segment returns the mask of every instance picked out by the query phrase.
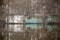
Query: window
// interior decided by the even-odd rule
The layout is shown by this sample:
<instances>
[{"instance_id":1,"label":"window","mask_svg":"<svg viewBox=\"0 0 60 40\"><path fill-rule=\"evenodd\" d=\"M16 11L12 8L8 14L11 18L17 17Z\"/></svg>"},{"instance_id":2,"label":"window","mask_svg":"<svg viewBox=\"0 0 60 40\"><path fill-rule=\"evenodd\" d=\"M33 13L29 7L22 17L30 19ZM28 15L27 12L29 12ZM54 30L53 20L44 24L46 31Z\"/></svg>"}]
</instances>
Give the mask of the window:
<instances>
[{"instance_id":1,"label":"window","mask_svg":"<svg viewBox=\"0 0 60 40\"><path fill-rule=\"evenodd\" d=\"M10 23L9 27L9 31L12 32L23 32L23 25L22 24L18 24L12 25Z\"/></svg>"},{"instance_id":2,"label":"window","mask_svg":"<svg viewBox=\"0 0 60 40\"><path fill-rule=\"evenodd\" d=\"M12 15L8 16L9 23L23 23L23 16L21 15Z\"/></svg>"},{"instance_id":3,"label":"window","mask_svg":"<svg viewBox=\"0 0 60 40\"><path fill-rule=\"evenodd\" d=\"M30 17L32 16L27 16L25 19L25 24L26 22L25 26L28 30L28 28L31 29L36 29L43 28L43 22L42 18L39 18L35 16Z\"/></svg>"},{"instance_id":4,"label":"window","mask_svg":"<svg viewBox=\"0 0 60 40\"><path fill-rule=\"evenodd\" d=\"M47 21L46 28L49 30L56 29L57 25L57 17L55 16L47 16L46 23Z\"/></svg>"},{"instance_id":5,"label":"window","mask_svg":"<svg viewBox=\"0 0 60 40\"><path fill-rule=\"evenodd\" d=\"M23 30L23 17L25 16L21 15L7 15L9 16L5 19L8 21L6 21L8 25L8 28L9 32L23 32L22 28Z\"/></svg>"},{"instance_id":6,"label":"window","mask_svg":"<svg viewBox=\"0 0 60 40\"><path fill-rule=\"evenodd\" d=\"M7 21L6 21L8 25L9 31L11 31L11 32L22 32L23 27L25 26L26 29L30 28L30 29L40 29L40 28L43 28L43 19L39 17L33 16L32 17L31 16L26 16L25 18L24 15L8 15L8 17L6 18ZM23 26L23 25L25 25Z\"/></svg>"}]
</instances>

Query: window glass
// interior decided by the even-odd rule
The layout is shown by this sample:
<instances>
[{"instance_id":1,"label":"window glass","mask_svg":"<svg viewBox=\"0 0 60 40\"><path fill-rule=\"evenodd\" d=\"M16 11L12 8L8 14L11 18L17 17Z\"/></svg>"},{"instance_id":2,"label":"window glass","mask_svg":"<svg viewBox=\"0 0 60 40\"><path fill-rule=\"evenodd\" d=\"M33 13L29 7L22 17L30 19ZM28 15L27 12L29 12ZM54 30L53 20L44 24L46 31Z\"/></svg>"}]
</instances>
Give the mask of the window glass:
<instances>
[{"instance_id":1,"label":"window glass","mask_svg":"<svg viewBox=\"0 0 60 40\"><path fill-rule=\"evenodd\" d=\"M23 23L23 16L19 15L15 15L14 18L14 23Z\"/></svg>"},{"instance_id":2,"label":"window glass","mask_svg":"<svg viewBox=\"0 0 60 40\"><path fill-rule=\"evenodd\" d=\"M8 19L9 23L13 23L14 21L14 16L9 16Z\"/></svg>"},{"instance_id":3,"label":"window glass","mask_svg":"<svg viewBox=\"0 0 60 40\"><path fill-rule=\"evenodd\" d=\"M43 22L42 18L35 17L33 16L34 17L28 16L25 18L25 24L26 22L25 27L26 25L27 29L36 29L43 28Z\"/></svg>"},{"instance_id":4,"label":"window glass","mask_svg":"<svg viewBox=\"0 0 60 40\"><path fill-rule=\"evenodd\" d=\"M8 20L9 18L9 23L23 23L23 16L19 15L13 15L9 16Z\"/></svg>"},{"instance_id":5,"label":"window glass","mask_svg":"<svg viewBox=\"0 0 60 40\"><path fill-rule=\"evenodd\" d=\"M9 31L14 32L23 32L23 25L21 24L22 25L18 24L14 24L16 25L9 25Z\"/></svg>"},{"instance_id":6,"label":"window glass","mask_svg":"<svg viewBox=\"0 0 60 40\"><path fill-rule=\"evenodd\" d=\"M56 29L57 25L57 17L53 16L48 16L46 20L47 24L46 23L46 27L48 30L55 29Z\"/></svg>"}]
</instances>

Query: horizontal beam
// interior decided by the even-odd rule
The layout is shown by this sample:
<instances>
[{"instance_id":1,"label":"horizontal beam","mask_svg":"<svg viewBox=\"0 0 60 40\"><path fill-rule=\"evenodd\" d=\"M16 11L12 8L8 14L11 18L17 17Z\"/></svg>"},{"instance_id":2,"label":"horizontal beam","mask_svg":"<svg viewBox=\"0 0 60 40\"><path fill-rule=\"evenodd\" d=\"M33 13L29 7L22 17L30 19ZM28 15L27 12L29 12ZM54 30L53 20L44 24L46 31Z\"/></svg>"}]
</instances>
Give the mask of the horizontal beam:
<instances>
[{"instance_id":1,"label":"horizontal beam","mask_svg":"<svg viewBox=\"0 0 60 40\"><path fill-rule=\"evenodd\" d=\"M8 24L44 24L42 23L5 23Z\"/></svg>"}]
</instances>

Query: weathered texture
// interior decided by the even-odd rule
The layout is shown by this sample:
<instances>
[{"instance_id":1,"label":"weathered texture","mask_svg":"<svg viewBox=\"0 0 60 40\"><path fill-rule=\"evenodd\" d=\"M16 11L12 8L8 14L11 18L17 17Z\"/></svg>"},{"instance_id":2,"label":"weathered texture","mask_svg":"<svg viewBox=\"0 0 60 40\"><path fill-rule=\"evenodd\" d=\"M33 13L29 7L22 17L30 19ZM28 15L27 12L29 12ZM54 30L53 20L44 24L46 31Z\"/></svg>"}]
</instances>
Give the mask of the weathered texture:
<instances>
[{"instance_id":1,"label":"weathered texture","mask_svg":"<svg viewBox=\"0 0 60 40\"><path fill-rule=\"evenodd\" d=\"M6 5L4 1L6 0L0 0L0 20L4 20L4 19L6 16L5 10L6 12L5 8L5 4Z\"/></svg>"},{"instance_id":2,"label":"weathered texture","mask_svg":"<svg viewBox=\"0 0 60 40\"><path fill-rule=\"evenodd\" d=\"M59 2L58 0L54 1L56 0L9 0L9 13L12 14L25 14L23 13L28 14L35 14L33 13L38 14L36 13L41 14L59 14L60 7Z\"/></svg>"},{"instance_id":3,"label":"weathered texture","mask_svg":"<svg viewBox=\"0 0 60 40\"><path fill-rule=\"evenodd\" d=\"M60 3L59 3L60 1L57 0L7 0L7 2L6 2L6 6L4 7L6 11L5 11L6 14L24 14L24 15L28 15L28 14L56 14L56 15L60 15ZM47 40L48 36L49 35L49 37L51 37L51 35L53 35L52 38L50 38L50 40L54 40L52 38L54 38L55 39L55 37L54 37L55 35L53 35L54 34L54 31L53 34L51 34L52 32L51 32L47 34L47 31L42 29L41 30L35 32L35 30L32 30L33 31L32 34L30 34L30 32L29 31L25 33L25 38L24 37L23 34L22 35L19 35L17 32L16 34L15 33L12 36L10 36L11 40L17 40L17 39L20 40L21 39L22 40L26 39L26 40L29 40L32 39L30 38L31 37L31 35L34 35L32 36L33 37L33 40L35 40L35 35L37 40L40 40L40 38L39 38L40 36L39 36L39 33L41 33L41 36L42 36L41 40ZM50 36L49 34L51 34ZM4 15L5 18L5 15ZM35 33L33 34L33 33ZM2 13L1 13L2 14ZM1 15L2 16L2 15ZM42 15L41 15L42 16ZM45 25L44 25L45 26ZM48 40L49 40L49 39Z\"/></svg>"},{"instance_id":4,"label":"weathered texture","mask_svg":"<svg viewBox=\"0 0 60 40\"><path fill-rule=\"evenodd\" d=\"M8 14L53 14L60 15L60 0L3 0L5 1L1 0L3 1L0 0L0 5L1 3L0 10L1 10L0 13L0 18L4 19L6 15L6 14L10 13ZM6 5L6 6L5 7L5 5Z\"/></svg>"}]
</instances>

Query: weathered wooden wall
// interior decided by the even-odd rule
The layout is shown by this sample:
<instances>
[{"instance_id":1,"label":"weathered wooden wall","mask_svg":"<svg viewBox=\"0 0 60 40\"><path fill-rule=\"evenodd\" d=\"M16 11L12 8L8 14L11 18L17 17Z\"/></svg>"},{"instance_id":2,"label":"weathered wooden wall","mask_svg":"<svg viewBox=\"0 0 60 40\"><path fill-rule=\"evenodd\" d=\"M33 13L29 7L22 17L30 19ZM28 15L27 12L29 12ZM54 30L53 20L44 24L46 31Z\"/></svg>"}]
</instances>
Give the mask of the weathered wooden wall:
<instances>
[{"instance_id":1,"label":"weathered wooden wall","mask_svg":"<svg viewBox=\"0 0 60 40\"><path fill-rule=\"evenodd\" d=\"M8 14L23 14L23 15L28 15L28 14L44 14L45 16L46 14L52 14L55 15L56 14L56 15L60 15L60 3L59 3L60 1L59 0L4 0L4 2L2 2L2 1L0 2L1 3L0 5L2 6L0 6L0 18L1 20L4 20L5 17L7 17ZM53 40L53 39L48 39L48 35L51 37L51 35L53 35L52 38L54 38L55 39L55 37L54 37L55 35L52 34L56 34L53 32L54 33L49 35L49 32L46 31L46 30L43 29L40 30L35 32L35 30L33 30L32 34L30 34L30 32L29 31L25 32L25 38L24 37L22 37L24 35L22 34L22 36L20 34L22 40L26 39L26 40L30 40L30 38L31 36L30 35L34 35L32 36L33 37L33 40L35 40L35 37L34 36L36 36L36 40L40 40L39 36L40 37L39 34L41 31L42 39L41 40L45 40L45 39L48 39L48 40ZM16 34L12 35L13 38L13 40L15 40L16 37L16 40L18 39L19 40L21 39L19 38L18 34L15 35ZM50 33L52 33L51 31ZM36 36L37 34L38 36ZM44 37L43 35L45 35ZM39 37L37 38L37 37ZM33 33L34 33L34 34ZM43 39L44 38L44 39Z\"/></svg>"}]
</instances>

